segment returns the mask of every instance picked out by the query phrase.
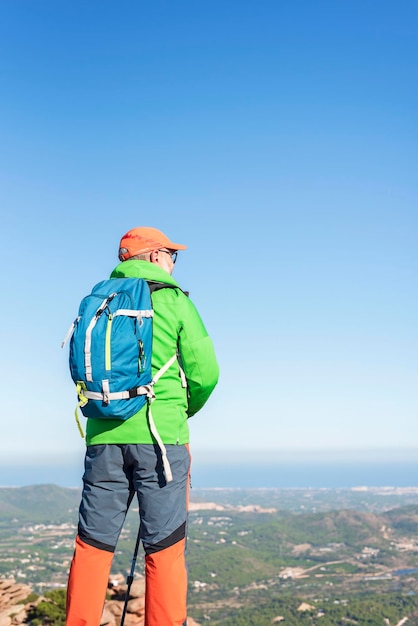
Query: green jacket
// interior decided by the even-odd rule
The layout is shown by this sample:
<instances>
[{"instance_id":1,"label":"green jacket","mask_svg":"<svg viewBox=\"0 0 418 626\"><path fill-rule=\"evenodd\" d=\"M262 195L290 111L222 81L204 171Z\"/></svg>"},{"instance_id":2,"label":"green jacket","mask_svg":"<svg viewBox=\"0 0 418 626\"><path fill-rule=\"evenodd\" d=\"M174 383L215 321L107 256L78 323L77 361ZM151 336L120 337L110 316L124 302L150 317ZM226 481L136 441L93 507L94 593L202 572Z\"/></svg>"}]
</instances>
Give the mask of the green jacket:
<instances>
[{"instance_id":1,"label":"green jacket","mask_svg":"<svg viewBox=\"0 0 418 626\"><path fill-rule=\"evenodd\" d=\"M189 442L189 431L187 419L201 409L209 397L218 381L219 371L212 342L196 309L191 300L179 289L168 288L158 290L152 293L152 300L154 309L152 370L153 376L177 351L187 380L187 389L182 384L178 360L173 364L154 386L156 397L152 404L152 415L162 441L166 444L184 444ZM131 443L146 444L155 443L149 429L147 417L148 407L144 406L141 410L126 421L116 420L88 419L86 429L86 445L104 444L127 444ZM118 265L111 274L111 278L136 277L170 284L179 287L171 275L157 265L146 261L136 260L128 260Z\"/></svg>"}]
</instances>

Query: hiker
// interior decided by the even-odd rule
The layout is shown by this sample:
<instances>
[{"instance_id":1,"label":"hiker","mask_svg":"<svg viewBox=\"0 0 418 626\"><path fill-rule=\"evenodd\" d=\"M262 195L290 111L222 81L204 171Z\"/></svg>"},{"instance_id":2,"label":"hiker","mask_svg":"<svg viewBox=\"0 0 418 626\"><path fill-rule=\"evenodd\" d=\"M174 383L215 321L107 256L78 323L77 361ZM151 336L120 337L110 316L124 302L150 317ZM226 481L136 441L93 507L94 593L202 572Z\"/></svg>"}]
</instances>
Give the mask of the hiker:
<instances>
[{"instance_id":1,"label":"hiker","mask_svg":"<svg viewBox=\"0 0 418 626\"><path fill-rule=\"evenodd\" d=\"M178 251L187 249L185 245L174 243L157 228L139 227L127 232L120 241L119 263L111 274L111 279L130 278L144 279L158 288L151 291L153 313L152 370L153 375L177 352L177 357L154 385L155 397L152 403L152 422L155 428L151 429L149 402L127 420L88 418L86 425L86 451L78 529L67 589L67 626L99 626L103 609L113 555L130 504L136 492L138 498L140 521L140 536L145 554L146 593L145 598L145 626L185 626L187 614L187 578L185 555L190 464L188 419L203 407L217 384L219 372L212 342L194 305L171 276Z\"/></svg>"}]
</instances>

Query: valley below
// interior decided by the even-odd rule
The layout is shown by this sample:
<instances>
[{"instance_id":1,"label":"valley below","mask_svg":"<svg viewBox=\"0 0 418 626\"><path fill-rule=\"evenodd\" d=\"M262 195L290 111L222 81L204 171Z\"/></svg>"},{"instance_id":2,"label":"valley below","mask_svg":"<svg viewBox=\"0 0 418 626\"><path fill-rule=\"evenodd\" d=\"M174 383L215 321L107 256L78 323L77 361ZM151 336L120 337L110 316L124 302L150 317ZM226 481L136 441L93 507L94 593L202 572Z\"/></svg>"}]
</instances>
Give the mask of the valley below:
<instances>
[{"instance_id":1,"label":"valley below","mask_svg":"<svg viewBox=\"0 0 418 626\"><path fill-rule=\"evenodd\" d=\"M409 625L418 623L418 488L366 488L350 489L192 489L188 529L189 613L199 623L222 624L226 626L269 624L275 622L321 624L359 623L391 625L407 619ZM64 590L73 550L80 494L78 490L48 484L14 488L0 488L0 578L14 580L30 586L35 593L42 594L50 590ZM120 580L129 573L138 527L138 509L132 504L113 560L112 575ZM144 575L143 561L138 557L135 577L140 580ZM361 621L366 614L369 621Z\"/></svg>"}]
</instances>

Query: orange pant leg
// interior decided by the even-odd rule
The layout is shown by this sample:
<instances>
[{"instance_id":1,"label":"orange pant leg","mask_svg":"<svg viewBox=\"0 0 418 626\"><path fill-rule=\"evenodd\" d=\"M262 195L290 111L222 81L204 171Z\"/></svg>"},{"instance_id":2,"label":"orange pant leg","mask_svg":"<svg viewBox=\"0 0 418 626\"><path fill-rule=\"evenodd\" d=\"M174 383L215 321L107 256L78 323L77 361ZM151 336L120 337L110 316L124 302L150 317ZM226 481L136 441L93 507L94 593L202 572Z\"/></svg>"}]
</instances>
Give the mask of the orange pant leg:
<instances>
[{"instance_id":1,"label":"orange pant leg","mask_svg":"<svg viewBox=\"0 0 418 626\"><path fill-rule=\"evenodd\" d=\"M85 543L77 536L75 550L70 570L67 591L67 626L100 626L101 619L113 556L112 552L98 549Z\"/></svg>"},{"instance_id":2,"label":"orange pant leg","mask_svg":"<svg viewBox=\"0 0 418 626\"><path fill-rule=\"evenodd\" d=\"M145 626L181 626L186 622L187 612L187 573L185 559L185 546L186 538L167 548L145 556L146 571L145 623Z\"/></svg>"}]
</instances>

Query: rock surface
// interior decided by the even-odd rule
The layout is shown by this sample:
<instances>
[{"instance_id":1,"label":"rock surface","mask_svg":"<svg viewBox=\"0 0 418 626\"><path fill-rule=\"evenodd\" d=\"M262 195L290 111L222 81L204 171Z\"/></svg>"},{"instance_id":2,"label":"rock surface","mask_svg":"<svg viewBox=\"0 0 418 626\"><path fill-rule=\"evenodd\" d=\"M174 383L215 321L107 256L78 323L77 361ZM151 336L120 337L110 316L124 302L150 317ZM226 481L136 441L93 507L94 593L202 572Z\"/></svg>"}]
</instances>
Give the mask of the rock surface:
<instances>
[{"instance_id":1,"label":"rock surface","mask_svg":"<svg viewBox=\"0 0 418 626\"><path fill-rule=\"evenodd\" d=\"M108 591L108 599L105 603L104 610L102 615L101 626L118 626L119 624L123 609L127 587L126 583L119 578L109 580ZM145 578L139 578L134 581L131 586L125 619L125 626L144 626L145 598ZM188 626L198 626L200 625L188 616L187 623Z\"/></svg>"},{"instance_id":2,"label":"rock surface","mask_svg":"<svg viewBox=\"0 0 418 626\"><path fill-rule=\"evenodd\" d=\"M0 579L0 626L18 626L25 623L29 609L34 606L34 602L25 602L33 591L29 585L17 583L13 580ZM119 626L123 610L127 586L122 576L118 576L109 580L107 598L102 615L101 626ZM125 626L144 626L145 596L145 578L139 578L132 583L125 618ZM188 626L200 626L190 616L187 621ZM39 597L36 604L44 598Z\"/></svg>"},{"instance_id":3,"label":"rock surface","mask_svg":"<svg viewBox=\"0 0 418 626\"><path fill-rule=\"evenodd\" d=\"M24 623L26 616L26 609L27 605L24 602L33 590L26 584L17 583L13 580L0 579L0 626L10 626Z\"/></svg>"}]
</instances>

